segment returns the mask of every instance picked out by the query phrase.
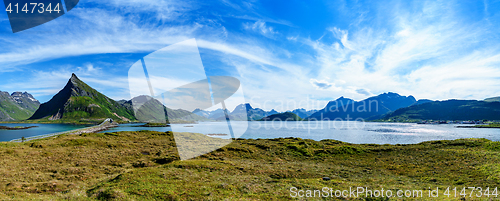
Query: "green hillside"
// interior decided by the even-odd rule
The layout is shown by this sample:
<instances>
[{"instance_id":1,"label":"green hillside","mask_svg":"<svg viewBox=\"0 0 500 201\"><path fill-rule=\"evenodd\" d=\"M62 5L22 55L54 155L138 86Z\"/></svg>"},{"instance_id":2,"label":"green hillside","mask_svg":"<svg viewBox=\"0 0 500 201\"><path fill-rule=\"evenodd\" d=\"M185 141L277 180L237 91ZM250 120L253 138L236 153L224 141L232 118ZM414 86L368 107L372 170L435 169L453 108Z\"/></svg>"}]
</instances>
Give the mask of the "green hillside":
<instances>
[{"instance_id":1,"label":"green hillside","mask_svg":"<svg viewBox=\"0 0 500 201\"><path fill-rule=\"evenodd\" d=\"M34 113L30 120L42 120L68 122L79 121L99 121L110 117L116 121L126 121L135 120L133 112L120 104L97 91L86 84L73 74L67 85L48 102L41 105L39 109Z\"/></svg>"},{"instance_id":2,"label":"green hillside","mask_svg":"<svg viewBox=\"0 0 500 201\"><path fill-rule=\"evenodd\" d=\"M493 98L488 98L483 101L490 102L500 102L500 97L491 97Z\"/></svg>"},{"instance_id":3,"label":"green hillside","mask_svg":"<svg viewBox=\"0 0 500 201\"><path fill-rule=\"evenodd\" d=\"M286 113L281 113L275 114L262 118L261 121L302 121L302 118L301 118L297 115L291 112L284 112Z\"/></svg>"},{"instance_id":4,"label":"green hillside","mask_svg":"<svg viewBox=\"0 0 500 201\"><path fill-rule=\"evenodd\" d=\"M36 111L40 104L40 103L31 96L31 94L26 93L16 92L11 95L9 93L0 91L0 121L11 121L24 120L29 118Z\"/></svg>"}]
</instances>

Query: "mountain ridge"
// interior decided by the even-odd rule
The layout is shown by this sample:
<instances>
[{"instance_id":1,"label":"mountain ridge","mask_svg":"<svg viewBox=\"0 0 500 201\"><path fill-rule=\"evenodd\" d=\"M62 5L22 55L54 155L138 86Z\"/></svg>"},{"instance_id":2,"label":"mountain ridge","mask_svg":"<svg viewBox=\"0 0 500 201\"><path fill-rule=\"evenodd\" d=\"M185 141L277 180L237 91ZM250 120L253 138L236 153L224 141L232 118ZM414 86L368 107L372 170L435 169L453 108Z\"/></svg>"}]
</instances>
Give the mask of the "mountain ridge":
<instances>
[{"instance_id":1,"label":"mountain ridge","mask_svg":"<svg viewBox=\"0 0 500 201\"><path fill-rule=\"evenodd\" d=\"M344 120L354 120L360 118L366 120L373 120L381 118L384 115L400 108L407 107L418 101L412 96L402 96L396 93L388 92L379 95L370 97L360 101L355 101L352 99L341 97L333 101L331 101L322 109L309 116L305 120Z\"/></svg>"},{"instance_id":2,"label":"mountain ridge","mask_svg":"<svg viewBox=\"0 0 500 201\"><path fill-rule=\"evenodd\" d=\"M37 100L30 94L26 92L13 92L11 95L7 92L0 91L0 121L15 121L28 119L37 110L41 103Z\"/></svg>"},{"instance_id":3,"label":"mountain ridge","mask_svg":"<svg viewBox=\"0 0 500 201\"><path fill-rule=\"evenodd\" d=\"M401 108L384 116L381 120L388 121L394 121L403 122L407 121L438 120L485 120L483 119L492 120L500 120L500 102L496 101L488 102L489 101L467 100L462 100L450 99L452 100L436 101L410 106L405 108Z\"/></svg>"},{"instance_id":4,"label":"mountain ridge","mask_svg":"<svg viewBox=\"0 0 500 201\"><path fill-rule=\"evenodd\" d=\"M96 120L108 118L125 121L135 120L135 118L132 111L128 110L117 102L97 91L82 81L73 73L65 86L65 87L52 97L48 102L41 104L37 111L28 119L30 120L45 119L50 121L57 120Z\"/></svg>"}]
</instances>

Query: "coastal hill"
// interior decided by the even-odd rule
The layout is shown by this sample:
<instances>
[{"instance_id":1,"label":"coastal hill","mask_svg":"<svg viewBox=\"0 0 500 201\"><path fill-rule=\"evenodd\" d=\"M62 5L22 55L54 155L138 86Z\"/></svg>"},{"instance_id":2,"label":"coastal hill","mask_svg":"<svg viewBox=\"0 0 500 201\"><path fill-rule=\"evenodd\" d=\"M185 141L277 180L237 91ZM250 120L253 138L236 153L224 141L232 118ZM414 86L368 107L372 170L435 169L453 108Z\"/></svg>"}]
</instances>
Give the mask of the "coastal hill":
<instances>
[{"instance_id":1,"label":"coastal hill","mask_svg":"<svg viewBox=\"0 0 500 201\"><path fill-rule=\"evenodd\" d=\"M373 120L378 119L389 113L401 108L407 107L417 102L413 96L402 96L396 93L389 92L360 101L355 101L351 99L342 97L334 101L330 101L326 106L326 107L318 111L305 119L308 120L325 120L344 119L354 120L357 118L362 118L366 120Z\"/></svg>"},{"instance_id":2,"label":"coastal hill","mask_svg":"<svg viewBox=\"0 0 500 201\"><path fill-rule=\"evenodd\" d=\"M448 100L444 101L435 101L421 104L399 109L386 115L382 120L391 121L408 121L431 120L481 120L485 119L490 120L500 120L500 102L492 102L472 100Z\"/></svg>"},{"instance_id":3,"label":"coastal hill","mask_svg":"<svg viewBox=\"0 0 500 201\"><path fill-rule=\"evenodd\" d=\"M40 105L39 109L31 116L30 120L61 120L65 121L80 120L84 119L90 121L100 120L110 118L117 120L126 121L135 120L134 113L117 102L111 99L89 86L78 78L74 73L69 80L64 88L60 91L49 101Z\"/></svg>"},{"instance_id":4,"label":"coastal hill","mask_svg":"<svg viewBox=\"0 0 500 201\"><path fill-rule=\"evenodd\" d=\"M302 121L302 117L301 119L297 114L290 112L284 112L286 113L281 113L275 114L262 118L261 121Z\"/></svg>"},{"instance_id":5,"label":"coastal hill","mask_svg":"<svg viewBox=\"0 0 500 201\"><path fill-rule=\"evenodd\" d=\"M159 101L149 96L142 95L144 96L139 96L127 101L128 100L122 100L117 102L119 103L129 110L134 112L136 119L142 122L165 123L165 120L171 122L190 121L201 121L208 120L207 118L192 113L186 110L180 109L171 109L165 106ZM134 111L134 105L139 105L136 103L143 103L142 106Z\"/></svg>"},{"instance_id":6,"label":"coastal hill","mask_svg":"<svg viewBox=\"0 0 500 201\"><path fill-rule=\"evenodd\" d=\"M8 121L23 120L27 119L32 116L34 112L38 109L40 105L39 101L35 99L32 95L26 92L22 93L23 92L15 92L11 94L4 92L0 91L0 121Z\"/></svg>"},{"instance_id":7,"label":"coastal hill","mask_svg":"<svg viewBox=\"0 0 500 201\"><path fill-rule=\"evenodd\" d=\"M313 114L319 111L317 110L307 110L303 108L299 108L301 109L296 109L288 112L291 112L295 114L301 118L305 118L308 117Z\"/></svg>"}]
</instances>

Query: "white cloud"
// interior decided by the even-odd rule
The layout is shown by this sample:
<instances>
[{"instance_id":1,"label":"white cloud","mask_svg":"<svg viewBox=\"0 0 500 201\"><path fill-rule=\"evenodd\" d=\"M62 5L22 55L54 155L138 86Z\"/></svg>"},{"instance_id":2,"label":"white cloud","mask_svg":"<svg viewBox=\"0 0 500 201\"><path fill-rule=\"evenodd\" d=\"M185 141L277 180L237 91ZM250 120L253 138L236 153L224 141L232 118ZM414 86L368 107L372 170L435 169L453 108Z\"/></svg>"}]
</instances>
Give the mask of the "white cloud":
<instances>
[{"instance_id":1,"label":"white cloud","mask_svg":"<svg viewBox=\"0 0 500 201\"><path fill-rule=\"evenodd\" d=\"M0 52L0 72L5 71L10 71L15 66L59 58L84 55L106 53L119 53L152 51L173 43L182 41L188 39L195 31L202 27L196 24L189 25L167 26L160 29L156 27L157 25L150 22L143 22L133 17L127 17L112 11L96 8L87 8L83 9L77 7L66 15L72 15L67 17L64 16L48 23L47 26L40 26L24 31L21 33L3 38L2 42L7 43L7 48ZM55 34L49 30L55 27L65 27L65 31ZM24 36L25 39L21 40L15 38ZM79 26L72 26L77 23Z\"/></svg>"},{"instance_id":2,"label":"white cloud","mask_svg":"<svg viewBox=\"0 0 500 201\"><path fill-rule=\"evenodd\" d=\"M292 41L297 41L297 40L299 36L289 36L288 38L287 36L287 40Z\"/></svg>"},{"instance_id":3,"label":"white cloud","mask_svg":"<svg viewBox=\"0 0 500 201\"><path fill-rule=\"evenodd\" d=\"M389 20L387 26L381 27L366 26L351 30L343 30L336 27L328 29L337 41L332 44L302 38L301 41L314 49L317 53L317 60L321 67L317 77L329 76L333 79L343 79L347 82L338 86L346 89L342 93L354 92L353 97L361 97L371 94L358 89L368 89L376 94L391 91L407 95L413 95L418 98L441 99L473 97L479 99L497 95L498 81L500 74L498 67L500 59L496 42L489 43L480 39L487 38L488 26L484 23L469 24L463 23L453 10L453 5L440 6L440 2L423 2L423 13L410 13L400 8L396 10L392 25Z\"/></svg>"},{"instance_id":4,"label":"white cloud","mask_svg":"<svg viewBox=\"0 0 500 201\"><path fill-rule=\"evenodd\" d=\"M261 34L265 36L270 38L275 37L273 36L279 33L273 29L275 28L266 25L266 22L262 21L257 21L254 23L244 23L243 25L244 29L253 31Z\"/></svg>"},{"instance_id":5,"label":"white cloud","mask_svg":"<svg viewBox=\"0 0 500 201\"><path fill-rule=\"evenodd\" d=\"M219 23L196 23L159 28L155 22L143 22L133 15L125 16L119 12L131 13L133 7L144 5L138 13L153 9L153 14L163 21L179 18L185 10L195 9L185 4L179 5L172 1L161 1L163 8L152 8L147 6L159 4L150 0L146 2L136 0L114 1L102 2L120 11L98 9L76 9L68 14L74 16L50 22L54 26L68 26L66 33L56 35L45 32L50 28L36 27L21 34L36 38L38 42L27 40L18 45L9 44L10 38L2 38L2 43L8 43L8 50L0 50L0 71L12 70L13 66L58 58L89 54L139 52L152 51L194 37L200 47L215 51L225 64L235 67L241 75L242 86L247 100L254 98L255 104L267 102L266 110L281 105L279 101L332 100L342 96L360 100L371 95L390 91L419 98L439 99L473 97L479 99L500 94L498 81L500 74L497 66L500 62L497 42L485 41L489 27L481 22L467 23L453 11L454 5L439 5L444 2L423 1L415 3L416 9L400 7L396 4L387 4L382 10L390 10L388 19L382 18L381 14L365 13L347 27L335 26L325 29L325 36L318 40L312 40L302 33L286 37L275 37L282 34L268 24L282 24L292 26L288 22L278 19L271 21L251 11L250 14L242 12L240 16L230 16L239 19L252 20L252 23L244 23L243 28L267 37L288 42L279 44L268 43L258 38L234 34ZM109 95L117 99L122 98L121 93L127 95L127 80L119 77L104 79L92 76L102 73L102 67L93 64L81 67L82 79L97 88L108 89L104 86L118 88ZM40 76L33 79L33 84L37 81L47 83L47 88L30 88L40 94L47 94L62 87L72 72L39 72ZM240 11L253 6L251 1L245 5L238 5L226 0L224 4ZM301 107L318 109L324 106L325 101L315 101L312 105ZM368 20L383 21L385 26L371 24ZM288 49L290 42L298 47ZM54 77L53 81L43 80L47 77ZM0 87L15 87L15 83ZM78 22L80 26L69 26Z\"/></svg>"},{"instance_id":6,"label":"white cloud","mask_svg":"<svg viewBox=\"0 0 500 201\"><path fill-rule=\"evenodd\" d=\"M88 3L88 2L92 3L107 6L105 7L121 10L126 13L145 13L152 14L156 15L156 18L162 20L167 21L171 21L175 20L184 13L196 8L194 2L188 1L160 0L111 0L105 1L95 0L91 0L87 2L82 2L79 4Z\"/></svg>"},{"instance_id":7,"label":"white cloud","mask_svg":"<svg viewBox=\"0 0 500 201\"><path fill-rule=\"evenodd\" d=\"M94 88L108 96L115 99L130 99L128 89L128 79L125 77L118 77L102 71L100 67L95 67L92 63L88 63L84 66L64 66L51 70L35 70L30 78L18 83L1 83L0 88L9 92L18 91L26 91L32 94L35 98L39 99L43 102L48 101L49 99L63 88L71 77L72 73L74 73L82 80Z\"/></svg>"},{"instance_id":8,"label":"white cloud","mask_svg":"<svg viewBox=\"0 0 500 201\"><path fill-rule=\"evenodd\" d=\"M310 79L310 83L319 90L326 90L339 91L343 90L340 88L335 86L335 83L331 83L325 80L322 80Z\"/></svg>"}]
</instances>

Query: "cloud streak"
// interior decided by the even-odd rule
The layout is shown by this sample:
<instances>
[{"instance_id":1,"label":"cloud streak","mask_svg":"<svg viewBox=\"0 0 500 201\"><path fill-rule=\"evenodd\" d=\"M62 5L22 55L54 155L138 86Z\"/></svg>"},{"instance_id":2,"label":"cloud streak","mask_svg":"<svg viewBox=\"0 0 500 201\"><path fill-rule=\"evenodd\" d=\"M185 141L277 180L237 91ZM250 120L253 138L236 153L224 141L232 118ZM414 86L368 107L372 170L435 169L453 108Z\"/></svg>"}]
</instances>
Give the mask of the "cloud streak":
<instances>
[{"instance_id":1,"label":"cloud streak","mask_svg":"<svg viewBox=\"0 0 500 201\"><path fill-rule=\"evenodd\" d=\"M486 2L484 12L486 17L472 20L462 12L468 8L457 1L421 1L409 3L395 1L390 3L371 3L368 9L359 4L351 5L343 4L343 10L351 10L359 15L354 17L346 12L340 12L339 19L346 19L345 23L331 23L321 29L322 38L311 38L311 32L294 25L288 19L272 18L258 8L258 2L250 1L239 3L227 0L218 3L224 7L224 14L202 10L208 4L201 2L115 0L103 2L94 0L83 4L61 18L14 36L0 35L0 45L6 48L0 51L0 72L24 71L29 64L63 58L106 53L126 53L149 52L195 37L200 48L212 51L207 57L214 58L224 65L239 71L246 98L262 105L266 100L268 109L278 105L279 101L294 100L298 102L309 98L320 103L306 108L322 108L325 101L344 96L360 100L372 95L390 91L427 99L471 98L482 99L499 94L500 72L500 55L497 26L494 22L493 6ZM42 77L52 77L52 81L44 83L47 87L25 87L20 83L2 83L1 87L9 89L26 89L40 95L46 95L58 90L67 80L72 71L80 72L84 80L100 88L114 98L126 98L128 84L125 78L103 73L103 67L90 63L76 68L49 70L35 70L39 75L33 77L33 83L42 81ZM49 31L55 27L66 27L64 31L56 33ZM99 79L107 75L110 79Z\"/></svg>"}]
</instances>

